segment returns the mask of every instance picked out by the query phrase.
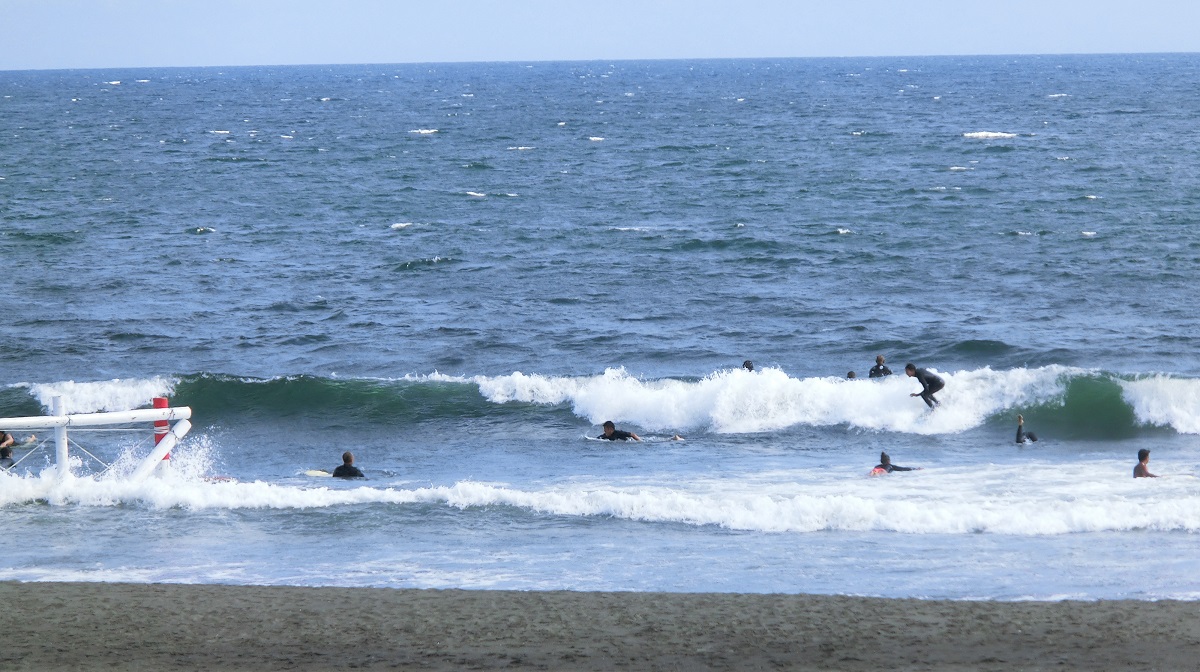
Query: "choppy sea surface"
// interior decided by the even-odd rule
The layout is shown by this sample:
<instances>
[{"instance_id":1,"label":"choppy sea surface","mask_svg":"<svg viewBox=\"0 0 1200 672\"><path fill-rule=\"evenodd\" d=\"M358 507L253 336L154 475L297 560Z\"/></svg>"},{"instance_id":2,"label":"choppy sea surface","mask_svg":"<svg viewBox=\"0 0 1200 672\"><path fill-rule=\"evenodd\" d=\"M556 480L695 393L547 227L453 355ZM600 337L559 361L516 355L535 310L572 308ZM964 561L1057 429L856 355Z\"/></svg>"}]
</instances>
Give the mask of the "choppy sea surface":
<instances>
[{"instance_id":1,"label":"choppy sea surface","mask_svg":"<svg viewBox=\"0 0 1200 672\"><path fill-rule=\"evenodd\" d=\"M59 396L70 413L147 408L155 395L192 409L194 427L162 475L140 482L129 473L149 451L150 431L71 431L72 475L58 474L45 430L0 480L0 574L9 579L468 588L770 592L985 599L1200 598L1200 342L1192 296L1200 278L1200 54L405 65L0 72L0 417L44 415ZM929 414L902 369L909 360L946 378L940 409ZM339 482L307 472L334 468L349 449L369 479ZM609 418L646 440L617 444L594 439ZM882 451L918 471L868 478ZM1138 449L1151 448L1153 479L1132 479ZM865 376L878 353L898 375L875 381ZM1014 443L1018 412L1041 441Z\"/></svg>"}]
</instances>

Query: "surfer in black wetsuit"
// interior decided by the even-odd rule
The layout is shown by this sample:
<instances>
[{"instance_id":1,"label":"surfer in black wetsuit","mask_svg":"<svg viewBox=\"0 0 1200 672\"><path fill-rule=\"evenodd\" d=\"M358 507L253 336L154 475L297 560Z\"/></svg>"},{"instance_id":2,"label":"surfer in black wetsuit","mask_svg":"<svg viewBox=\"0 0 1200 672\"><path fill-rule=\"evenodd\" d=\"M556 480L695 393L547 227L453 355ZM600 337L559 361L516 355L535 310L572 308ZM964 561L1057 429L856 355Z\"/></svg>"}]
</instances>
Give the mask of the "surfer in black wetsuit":
<instances>
[{"instance_id":1,"label":"surfer in black wetsuit","mask_svg":"<svg viewBox=\"0 0 1200 672\"><path fill-rule=\"evenodd\" d=\"M875 470L882 470L888 473L895 471L907 471L920 470L920 467L912 468L904 467L892 464L890 460L890 456L885 452L881 452L880 459L880 464L876 465Z\"/></svg>"},{"instance_id":2,"label":"surfer in black wetsuit","mask_svg":"<svg viewBox=\"0 0 1200 672\"><path fill-rule=\"evenodd\" d=\"M640 437L634 433L616 429L614 423L610 420L603 423L603 434L596 438L613 441L620 440L627 440L632 439L636 441L641 441Z\"/></svg>"},{"instance_id":3,"label":"surfer in black wetsuit","mask_svg":"<svg viewBox=\"0 0 1200 672\"><path fill-rule=\"evenodd\" d=\"M940 404L940 403L933 395L944 388L945 383L943 379L923 368L917 368L912 362L905 365L905 372L907 376L916 378L923 388L922 392L909 394L912 397L920 396L931 409Z\"/></svg>"},{"instance_id":4,"label":"surfer in black wetsuit","mask_svg":"<svg viewBox=\"0 0 1200 672\"><path fill-rule=\"evenodd\" d=\"M1023 416L1019 414L1017 417L1018 419L1018 424L1016 432L1015 442L1018 444L1024 444L1027 440L1031 442L1037 442L1038 440L1036 434L1024 431L1023 422Z\"/></svg>"},{"instance_id":5,"label":"surfer in black wetsuit","mask_svg":"<svg viewBox=\"0 0 1200 672\"><path fill-rule=\"evenodd\" d=\"M892 371L884 363L885 360L883 355L878 355L876 358L876 365L869 370L869 378L877 378L892 375Z\"/></svg>"},{"instance_id":6,"label":"surfer in black wetsuit","mask_svg":"<svg viewBox=\"0 0 1200 672\"><path fill-rule=\"evenodd\" d=\"M750 372L754 372L754 366L752 361L748 359L743 362L742 368L743 368Z\"/></svg>"},{"instance_id":7,"label":"surfer in black wetsuit","mask_svg":"<svg viewBox=\"0 0 1200 672\"><path fill-rule=\"evenodd\" d=\"M365 478L365 474L353 465L354 457L352 453L348 451L343 453L343 464L335 469L332 476L336 478Z\"/></svg>"},{"instance_id":8,"label":"surfer in black wetsuit","mask_svg":"<svg viewBox=\"0 0 1200 672\"><path fill-rule=\"evenodd\" d=\"M14 460L12 457L12 449L7 446L0 448L0 469L9 469L14 466Z\"/></svg>"}]
</instances>

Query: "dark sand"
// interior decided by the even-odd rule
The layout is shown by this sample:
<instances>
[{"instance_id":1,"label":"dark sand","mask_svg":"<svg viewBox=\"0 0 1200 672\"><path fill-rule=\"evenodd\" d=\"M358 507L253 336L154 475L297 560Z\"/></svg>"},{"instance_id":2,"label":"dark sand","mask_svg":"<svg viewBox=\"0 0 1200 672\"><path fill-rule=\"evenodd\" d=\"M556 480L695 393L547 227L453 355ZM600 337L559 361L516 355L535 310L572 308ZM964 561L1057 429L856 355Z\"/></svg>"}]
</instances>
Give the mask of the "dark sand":
<instances>
[{"instance_id":1,"label":"dark sand","mask_svg":"<svg viewBox=\"0 0 1200 672\"><path fill-rule=\"evenodd\" d=\"M510 669L599 670L820 669L839 670L1200 669L1200 602L983 602L898 600L833 596L428 590L0 582L0 670L145 670Z\"/></svg>"}]
</instances>

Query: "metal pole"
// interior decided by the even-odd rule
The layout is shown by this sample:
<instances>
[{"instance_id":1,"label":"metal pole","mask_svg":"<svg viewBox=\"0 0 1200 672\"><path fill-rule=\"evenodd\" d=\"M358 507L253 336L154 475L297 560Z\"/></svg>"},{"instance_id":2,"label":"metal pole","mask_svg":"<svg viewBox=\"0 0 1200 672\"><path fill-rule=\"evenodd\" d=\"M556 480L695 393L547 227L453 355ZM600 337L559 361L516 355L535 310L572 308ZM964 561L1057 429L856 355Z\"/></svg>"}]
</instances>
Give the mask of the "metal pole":
<instances>
[{"instance_id":1,"label":"metal pole","mask_svg":"<svg viewBox=\"0 0 1200 672\"><path fill-rule=\"evenodd\" d=\"M69 462L67 433L65 425L55 427L56 462L59 477L63 477L70 473ZM66 412L62 397L60 396L53 396L51 402L51 411L53 415L60 416L65 416Z\"/></svg>"}]
</instances>

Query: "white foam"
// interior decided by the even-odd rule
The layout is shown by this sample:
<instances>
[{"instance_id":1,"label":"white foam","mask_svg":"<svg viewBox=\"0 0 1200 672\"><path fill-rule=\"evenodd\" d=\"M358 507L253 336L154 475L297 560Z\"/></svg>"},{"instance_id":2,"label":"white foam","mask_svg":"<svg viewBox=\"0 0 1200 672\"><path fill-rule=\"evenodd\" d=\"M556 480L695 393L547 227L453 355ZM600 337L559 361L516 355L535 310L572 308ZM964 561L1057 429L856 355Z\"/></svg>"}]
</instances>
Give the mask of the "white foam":
<instances>
[{"instance_id":1,"label":"white foam","mask_svg":"<svg viewBox=\"0 0 1200 672\"><path fill-rule=\"evenodd\" d=\"M1004 139L1017 137L1018 134L1003 132L979 131L977 132L971 132L963 133L963 137L975 139Z\"/></svg>"},{"instance_id":2,"label":"white foam","mask_svg":"<svg viewBox=\"0 0 1200 672\"><path fill-rule=\"evenodd\" d=\"M974 168L970 167L956 166L952 166L948 169L951 171L967 171L974 170Z\"/></svg>"},{"instance_id":3,"label":"white foam","mask_svg":"<svg viewBox=\"0 0 1200 672\"><path fill-rule=\"evenodd\" d=\"M313 487L268 482L206 481L185 465L136 484L123 475L57 478L50 469L37 476L0 474L0 507L34 502L95 507L141 506L156 509L218 510L326 508L362 504L443 506L460 509L503 506L554 516L601 517L768 532L887 531L914 534L981 534L1052 535L1086 532L1145 530L1200 532L1200 497L1193 478L1132 479L1125 461L1098 460L1081 469L1061 469L1032 460L1008 465L983 464L954 468L937 468L870 478L858 470L819 468L741 474L736 478L680 478L678 474L608 479L577 477L566 482L516 487L503 483L461 480L448 485L411 486L402 482L386 488L372 485Z\"/></svg>"},{"instance_id":4,"label":"white foam","mask_svg":"<svg viewBox=\"0 0 1200 672\"><path fill-rule=\"evenodd\" d=\"M721 433L747 433L779 430L800 425L826 426L844 424L861 428L923 434L943 434L963 431L978 426L995 413L1009 408L1053 401L1063 396L1067 377L1087 373L1081 369L1052 366L1033 369L994 371L989 368L941 374L947 386L937 397L943 402L937 413L927 414L925 404L908 396L920 386L908 377L899 374L879 380L846 380L839 376L794 378L778 369L766 368L752 372L736 369L718 371L696 382L667 379L646 382L630 376L622 369L607 369L603 375L587 377L551 377L517 372L506 376L464 379L478 384L482 396L495 403L520 402L555 405L570 404L577 415L597 424L605 420L624 421L650 431L677 431L705 429Z\"/></svg>"},{"instance_id":5,"label":"white foam","mask_svg":"<svg viewBox=\"0 0 1200 672\"><path fill-rule=\"evenodd\" d=\"M486 197L486 193L467 191L466 195L478 198Z\"/></svg>"},{"instance_id":6,"label":"white foam","mask_svg":"<svg viewBox=\"0 0 1200 672\"><path fill-rule=\"evenodd\" d=\"M850 229L844 228L839 228L836 230L839 235L848 235L853 233L854 232Z\"/></svg>"},{"instance_id":7,"label":"white foam","mask_svg":"<svg viewBox=\"0 0 1200 672\"><path fill-rule=\"evenodd\" d=\"M1069 94L1060 93L1056 94L1050 94L1046 97L1051 98L1059 98L1068 97L1071 95Z\"/></svg>"},{"instance_id":8,"label":"white foam","mask_svg":"<svg viewBox=\"0 0 1200 672\"><path fill-rule=\"evenodd\" d=\"M589 135L588 140L594 142L599 142L605 140L605 138L604 137L596 136L590 136Z\"/></svg>"},{"instance_id":9,"label":"white foam","mask_svg":"<svg viewBox=\"0 0 1200 672\"><path fill-rule=\"evenodd\" d=\"M1097 235L1097 232L1093 231L1080 231L1081 235L1085 237L1093 237Z\"/></svg>"},{"instance_id":10,"label":"white foam","mask_svg":"<svg viewBox=\"0 0 1200 672\"><path fill-rule=\"evenodd\" d=\"M408 132L412 134L429 135L434 134L440 131L437 129L414 129Z\"/></svg>"},{"instance_id":11,"label":"white foam","mask_svg":"<svg viewBox=\"0 0 1200 672\"><path fill-rule=\"evenodd\" d=\"M402 223L396 223L392 224L389 228L393 230L401 230L412 226L414 224L411 222L400 222Z\"/></svg>"},{"instance_id":12,"label":"white foam","mask_svg":"<svg viewBox=\"0 0 1200 672\"><path fill-rule=\"evenodd\" d=\"M1200 380L1171 378L1162 374L1132 381L1122 381L1123 396L1133 408L1137 419L1145 424L1170 427L1181 433L1190 434L1200 434Z\"/></svg>"},{"instance_id":13,"label":"white foam","mask_svg":"<svg viewBox=\"0 0 1200 672\"><path fill-rule=\"evenodd\" d=\"M67 413L108 412L130 410L150 406L154 397L170 396L174 391L177 381L171 378L158 377L149 379L114 379L109 381L83 382L68 381L29 385L30 392L45 409L50 409L52 397L61 396Z\"/></svg>"}]
</instances>

